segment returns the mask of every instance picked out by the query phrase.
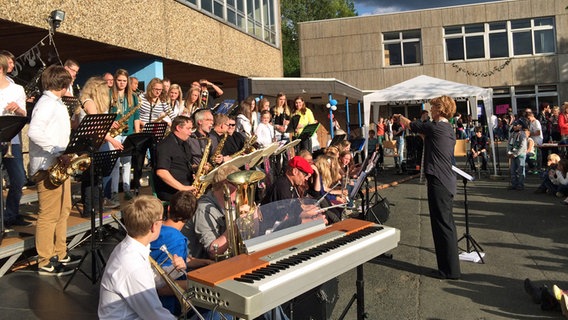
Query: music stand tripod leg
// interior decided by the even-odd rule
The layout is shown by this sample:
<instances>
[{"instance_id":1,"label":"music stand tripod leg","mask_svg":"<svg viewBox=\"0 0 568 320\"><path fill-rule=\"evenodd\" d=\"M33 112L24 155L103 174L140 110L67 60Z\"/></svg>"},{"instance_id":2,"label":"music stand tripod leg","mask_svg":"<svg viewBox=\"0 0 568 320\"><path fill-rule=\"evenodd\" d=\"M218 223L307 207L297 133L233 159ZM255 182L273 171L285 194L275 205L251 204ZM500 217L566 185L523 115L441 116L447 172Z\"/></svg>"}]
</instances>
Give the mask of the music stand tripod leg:
<instances>
[{"instance_id":1,"label":"music stand tripod leg","mask_svg":"<svg viewBox=\"0 0 568 320\"><path fill-rule=\"evenodd\" d=\"M475 251L479 257L482 264L484 264L484 260L480 252L484 251L481 246L480 246L470 233L469 228L469 214L468 210L467 189L467 179L463 179L464 198L465 220L465 232L463 236L458 239L457 243L465 239L466 241L466 252L471 253L473 247L473 251Z\"/></svg>"}]
</instances>

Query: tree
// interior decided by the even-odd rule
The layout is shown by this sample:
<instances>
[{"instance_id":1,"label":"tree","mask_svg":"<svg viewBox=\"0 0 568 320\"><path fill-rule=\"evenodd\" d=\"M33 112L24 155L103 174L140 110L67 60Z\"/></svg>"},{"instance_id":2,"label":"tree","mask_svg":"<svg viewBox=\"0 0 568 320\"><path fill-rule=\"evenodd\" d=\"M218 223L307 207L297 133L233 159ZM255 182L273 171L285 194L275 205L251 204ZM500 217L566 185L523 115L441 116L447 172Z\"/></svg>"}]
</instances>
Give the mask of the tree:
<instances>
[{"instance_id":1,"label":"tree","mask_svg":"<svg viewBox=\"0 0 568 320\"><path fill-rule=\"evenodd\" d=\"M298 29L298 23L308 21L322 20L335 18L357 16L353 0L281 0L282 34L282 42L284 70L285 77L300 77L300 71L299 44Z\"/></svg>"}]
</instances>

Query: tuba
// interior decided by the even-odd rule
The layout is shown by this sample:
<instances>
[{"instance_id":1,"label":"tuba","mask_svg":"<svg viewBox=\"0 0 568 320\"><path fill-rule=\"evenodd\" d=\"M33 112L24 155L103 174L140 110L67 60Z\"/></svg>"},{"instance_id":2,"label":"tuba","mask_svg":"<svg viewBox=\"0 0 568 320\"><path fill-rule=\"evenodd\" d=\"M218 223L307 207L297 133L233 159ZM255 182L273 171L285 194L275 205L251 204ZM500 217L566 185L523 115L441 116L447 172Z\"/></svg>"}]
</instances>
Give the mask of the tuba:
<instances>
[{"instance_id":1,"label":"tuba","mask_svg":"<svg viewBox=\"0 0 568 320\"><path fill-rule=\"evenodd\" d=\"M200 198L205 192L210 183L201 181L201 177L205 175L208 171L205 167L208 162L211 144L211 139L207 137L203 137L197 139L200 140L206 139L207 141L205 148L204 147L202 158L197 169L192 186L196 188L196 198Z\"/></svg>"},{"instance_id":2,"label":"tuba","mask_svg":"<svg viewBox=\"0 0 568 320\"><path fill-rule=\"evenodd\" d=\"M69 178L69 176L75 172L80 171L84 171L88 169L91 163L91 159L88 154L79 155L75 154L71 154L69 163L65 166L59 161L55 164L48 168L48 172L50 181L54 186L58 186L62 185L65 180Z\"/></svg>"},{"instance_id":3,"label":"tuba","mask_svg":"<svg viewBox=\"0 0 568 320\"><path fill-rule=\"evenodd\" d=\"M235 205L232 204L231 197L231 193L229 187L225 183L224 188L225 222L226 221L228 249L226 253L221 255L215 255L215 259L222 258L228 258L236 256L246 251L243 241L251 238L255 232L255 223L254 219L256 211L256 204L254 203L255 183L265 178L264 172L253 170L247 170L233 173L227 176L227 181L237 186ZM242 216L238 212L239 208L246 203L250 206L249 212ZM258 218L262 221L262 216ZM239 221L236 220L240 217Z\"/></svg>"}]
</instances>

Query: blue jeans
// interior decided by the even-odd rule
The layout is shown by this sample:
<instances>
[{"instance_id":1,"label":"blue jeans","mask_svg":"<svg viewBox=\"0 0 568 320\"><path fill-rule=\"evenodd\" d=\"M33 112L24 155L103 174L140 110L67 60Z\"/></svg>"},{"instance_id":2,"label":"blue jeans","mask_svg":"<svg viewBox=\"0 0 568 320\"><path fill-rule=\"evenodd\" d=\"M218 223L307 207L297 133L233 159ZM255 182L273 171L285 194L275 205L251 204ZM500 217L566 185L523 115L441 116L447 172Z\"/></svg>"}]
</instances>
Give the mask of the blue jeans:
<instances>
[{"instance_id":1,"label":"blue jeans","mask_svg":"<svg viewBox=\"0 0 568 320\"><path fill-rule=\"evenodd\" d=\"M20 144L12 144L12 153L15 158L3 158L2 162L8 174L10 185L6 200L6 209L4 213L4 221L11 222L15 221L18 217L19 211L20 200L22 196L22 189L26 182L26 178L23 163L22 149ZM2 147L2 157L7 151L7 146Z\"/></svg>"},{"instance_id":2,"label":"blue jeans","mask_svg":"<svg viewBox=\"0 0 568 320\"><path fill-rule=\"evenodd\" d=\"M405 140L404 136L398 136L394 138L396 138L398 154L398 158L395 158L395 163L398 159L398 164L402 166L402 164L404 160L404 154Z\"/></svg>"},{"instance_id":3,"label":"blue jeans","mask_svg":"<svg viewBox=\"0 0 568 320\"><path fill-rule=\"evenodd\" d=\"M510 169L511 177L511 186L515 188L524 188L525 170L525 155L520 155L511 159L511 165Z\"/></svg>"}]
</instances>

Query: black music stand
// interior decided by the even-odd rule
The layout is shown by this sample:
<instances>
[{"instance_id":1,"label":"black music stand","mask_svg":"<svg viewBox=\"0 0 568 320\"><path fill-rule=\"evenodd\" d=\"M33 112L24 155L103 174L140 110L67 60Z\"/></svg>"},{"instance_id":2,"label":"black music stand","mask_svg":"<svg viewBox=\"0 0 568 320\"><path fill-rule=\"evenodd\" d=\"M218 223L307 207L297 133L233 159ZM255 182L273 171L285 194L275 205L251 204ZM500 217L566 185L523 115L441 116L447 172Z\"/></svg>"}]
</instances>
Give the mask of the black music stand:
<instances>
[{"instance_id":1,"label":"black music stand","mask_svg":"<svg viewBox=\"0 0 568 320\"><path fill-rule=\"evenodd\" d=\"M78 98L73 96L63 96L61 99L64 104L67 108L70 117L72 117L75 112L76 108L80 107L83 105L82 104Z\"/></svg>"},{"instance_id":2,"label":"black music stand","mask_svg":"<svg viewBox=\"0 0 568 320\"><path fill-rule=\"evenodd\" d=\"M2 143L9 142L20 132L27 122L27 117L15 116L9 115L7 116L0 116L0 142ZM4 225L4 204L3 195L0 195L0 213L1 225L0 230L1 234L0 239L0 245L4 237L15 237L25 235L20 233L12 232L6 232L6 229ZM0 191L4 190L3 189L3 173L2 166L3 156L0 152Z\"/></svg>"},{"instance_id":3,"label":"black music stand","mask_svg":"<svg viewBox=\"0 0 568 320\"><path fill-rule=\"evenodd\" d=\"M311 138L315 133L319 127L320 123L313 123L315 124L310 124L305 126L302 131L296 138L301 140L300 145L298 149L303 147L311 152L312 152ZM302 150L296 150L298 152Z\"/></svg>"},{"instance_id":4,"label":"black music stand","mask_svg":"<svg viewBox=\"0 0 568 320\"><path fill-rule=\"evenodd\" d=\"M148 133L152 134L156 143L157 143L163 139L168 125L166 122L152 122L144 125L142 132L143 133Z\"/></svg>"},{"instance_id":5,"label":"black music stand","mask_svg":"<svg viewBox=\"0 0 568 320\"><path fill-rule=\"evenodd\" d=\"M102 259L102 254L96 244L94 233L96 230L96 217L94 207L95 197L95 165L94 156L95 150L98 150L102 144L106 135L110 129L116 117L116 114L94 114L85 116L77 129L73 131L69 144L64 153L65 154L81 154L88 153L91 158L91 164L89 168L90 175L91 201L91 243L90 248L83 256L72 275L65 285L63 290L65 290L70 283L88 255L92 254L92 272L91 277L85 274L92 282L93 284L97 282L97 256Z\"/></svg>"},{"instance_id":6,"label":"black music stand","mask_svg":"<svg viewBox=\"0 0 568 320\"><path fill-rule=\"evenodd\" d=\"M165 122L154 122L145 124L142 133L148 133L152 134L153 138L152 142L149 148L150 150L150 159L152 167L154 167L155 156L156 146L165 136L168 124Z\"/></svg>"},{"instance_id":7,"label":"black music stand","mask_svg":"<svg viewBox=\"0 0 568 320\"><path fill-rule=\"evenodd\" d=\"M457 240L458 243L465 239L466 241L466 252L471 253L472 249L476 252L480 259L483 264L484 262L481 252L484 250L477 242L470 233L469 228L469 216L468 209L467 190L466 186L468 181L473 181L474 179L473 177L462 170L452 165L452 170L458 174L461 177L463 182L464 198L465 220L465 232L463 236Z\"/></svg>"}]
</instances>

